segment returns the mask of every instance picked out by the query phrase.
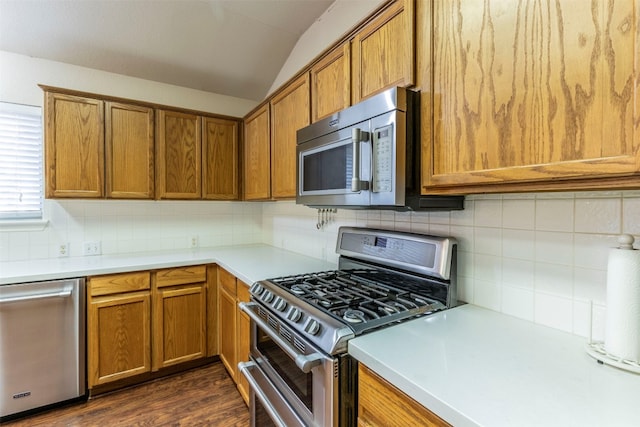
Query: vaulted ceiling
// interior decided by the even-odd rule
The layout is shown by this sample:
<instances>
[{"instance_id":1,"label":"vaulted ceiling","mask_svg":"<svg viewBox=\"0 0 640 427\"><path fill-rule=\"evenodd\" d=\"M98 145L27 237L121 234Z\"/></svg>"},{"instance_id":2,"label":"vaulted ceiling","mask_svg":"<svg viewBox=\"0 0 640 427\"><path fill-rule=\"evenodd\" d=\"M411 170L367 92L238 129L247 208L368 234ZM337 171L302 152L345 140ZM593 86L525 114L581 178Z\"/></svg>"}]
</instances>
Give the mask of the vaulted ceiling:
<instances>
[{"instance_id":1,"label":"vaulted ceiling","mask_svg":"<svg viewBox=\"0 0 640 427\"><path fill-rule=\"evenodd\" d=\"M0 50L92 68L145 79L253 100L260 100L264 98L299 37L331 4L334 0L0 0Z\"/></svg>"}]
</instances>

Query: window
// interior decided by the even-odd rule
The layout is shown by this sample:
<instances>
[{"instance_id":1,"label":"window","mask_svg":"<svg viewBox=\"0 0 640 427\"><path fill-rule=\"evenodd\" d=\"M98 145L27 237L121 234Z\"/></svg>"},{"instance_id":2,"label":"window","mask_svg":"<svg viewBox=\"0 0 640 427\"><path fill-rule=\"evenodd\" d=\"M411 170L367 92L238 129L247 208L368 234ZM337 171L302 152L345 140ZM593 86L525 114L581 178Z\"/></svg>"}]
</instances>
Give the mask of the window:
<instances>
[{"instance_id":1,"label":"window","mask_svg":"<svg viewBox=\"0 0 640 427\"><path fill-rule=\"evenodd\" d=\"M42 115L40 107L30 106L0 102L0 220L15 219L42 219L43 193L42 136Z\"/></svg>"}]
</instances>

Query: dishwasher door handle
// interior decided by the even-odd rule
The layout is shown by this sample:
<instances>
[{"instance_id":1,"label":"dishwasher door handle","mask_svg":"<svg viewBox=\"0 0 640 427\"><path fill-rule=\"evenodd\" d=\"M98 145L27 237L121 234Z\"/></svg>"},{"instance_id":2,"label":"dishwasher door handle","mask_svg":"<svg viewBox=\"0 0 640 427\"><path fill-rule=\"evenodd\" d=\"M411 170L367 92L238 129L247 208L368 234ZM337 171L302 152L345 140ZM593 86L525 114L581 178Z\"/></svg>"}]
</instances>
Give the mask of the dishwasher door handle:
<instances>
[{"instance_id":1,"label":"dishwasher door handle","mask_svg":"<svg viewBox=\"0 0 640 427\"><path fill-rule=\"evenodd\" d=\"M69 297L73 294L71 289L66 289L60 291L38 294L12 297L0 298L0 304L19 302L23 302L37 300L53 298L62 298Z\"/></svg>"}]
</instances>

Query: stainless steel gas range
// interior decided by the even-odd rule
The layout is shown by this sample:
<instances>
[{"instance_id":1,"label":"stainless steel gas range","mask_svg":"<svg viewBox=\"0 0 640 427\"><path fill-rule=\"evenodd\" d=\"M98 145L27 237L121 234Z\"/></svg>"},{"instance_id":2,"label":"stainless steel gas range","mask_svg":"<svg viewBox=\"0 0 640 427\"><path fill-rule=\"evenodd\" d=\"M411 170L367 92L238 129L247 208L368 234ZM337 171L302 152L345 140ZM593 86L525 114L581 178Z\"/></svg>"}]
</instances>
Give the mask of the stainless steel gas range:
<instances>
[{"instance_id":1,"label":"stainless steel gas range","mask_svg":"<svg viewBox=\"0 0 640 427\"><path fill-rule=\"evenodd\" d=\"M250 288L251 302L241 304L241 309L251 317L251 360L238 366L250 384L252 426L355 426L357 422L357 362L347 354L347 341L356 336L409 319L456 306L456 241L452 238L366 228L340 227L336 250L340 256L337 270L269 279L254 283Z\"/></svg>"}]
</instances>

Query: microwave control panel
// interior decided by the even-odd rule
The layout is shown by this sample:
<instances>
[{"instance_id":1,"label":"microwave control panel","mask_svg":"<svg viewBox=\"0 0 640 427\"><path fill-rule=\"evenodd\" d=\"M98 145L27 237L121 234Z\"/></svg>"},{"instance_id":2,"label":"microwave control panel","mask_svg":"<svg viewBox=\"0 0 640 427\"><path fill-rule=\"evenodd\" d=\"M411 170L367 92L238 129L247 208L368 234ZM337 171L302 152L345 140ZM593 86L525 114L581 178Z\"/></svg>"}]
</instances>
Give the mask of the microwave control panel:
<instances>
[{"instance_id":1,"label":"microwave control panel","mask_svg":"<svg viewBox=\"0 0 640 427\"><path fill-rule=\"evenodd\" d=\"M372 142L372 160L373 164L372 175L372 191L377 193L386 192L391 192L393 189L394 157L393 148L393 125L388 125L374 130Z\"/></svg>"}]
</instances>

